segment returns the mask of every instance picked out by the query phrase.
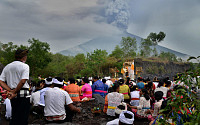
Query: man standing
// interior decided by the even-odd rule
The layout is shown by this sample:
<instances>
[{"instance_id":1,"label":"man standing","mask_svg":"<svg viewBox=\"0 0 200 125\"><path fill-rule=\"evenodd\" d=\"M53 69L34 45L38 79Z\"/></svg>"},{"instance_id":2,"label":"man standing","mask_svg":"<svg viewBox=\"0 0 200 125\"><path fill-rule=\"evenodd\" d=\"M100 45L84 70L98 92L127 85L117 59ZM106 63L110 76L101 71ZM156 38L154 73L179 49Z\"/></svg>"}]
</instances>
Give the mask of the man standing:
<instances>
[{"instance_id":1,"label":"man standing","mask_svg":"<svg viewBox=\"0 0 200 125\"><path fill-rule=\"evenodd\" d=\"M28 119L30 108L30 98L26 96L29 96L29 85L27 82L27 81L29 78L29 66L26 64L25 63L27 59L28 50L27 49L23 50L22 49L18 49L15 53L15 61L9 64L4 68L0 77L0 85L5 89L9 91L9 98L11 99L12 113L12 119L10 122L11 125L27 125L28 123Z\"/></svg>"}]
</instances>

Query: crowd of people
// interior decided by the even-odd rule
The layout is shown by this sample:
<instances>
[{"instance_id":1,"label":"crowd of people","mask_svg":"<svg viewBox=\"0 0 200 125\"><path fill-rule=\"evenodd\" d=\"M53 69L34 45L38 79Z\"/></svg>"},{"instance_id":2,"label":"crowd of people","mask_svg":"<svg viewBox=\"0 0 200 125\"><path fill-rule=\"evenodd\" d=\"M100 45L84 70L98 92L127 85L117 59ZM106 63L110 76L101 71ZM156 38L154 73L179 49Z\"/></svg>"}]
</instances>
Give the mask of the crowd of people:
<instances>
[{"instance_id":1,"label":"crowd of people","mask_svg":"<svg viewBox=\"0 0 200 125\"><path fill-rule=\"evenodd\" d=\"M152 81L148 78L138 77L136 81L130 79L129 77L125 78L112 78L108 77L102 78L96 77L70 78L67 81L60 77L52 77L44 78L39 77L39 82L32 81L31 84L28 84L29 74L29 69L28 65L24 63L26 61L28 52L27 50L17 50L15 55L16 61L13 62L5 67L0 77L1 92L5 101L7 113L6 114L7 119L11 119L10 124L17 125L28 125L28 117L30 113L38 114L38 116L45 117L45 121L48 123L54 122L58 123L67 122L71 122L75 113L81 113L81 106L75 105L84 101L89 101L94 98L101 102L103 101L104 107L102 107L104 113L112 119L106 125L131 125L134 123L134 119L147 119L151 125L157 124L158 119L162 118L162 114L158 112L168 105L167 99L171 98L174 90L188 88L182 83L177 80L176 76L172 82L168 77L157 80L156 76ZM169 119L167 122L173 125L173 121ZM192 109L188 110L188 114L191 114ZM169 113L168 111L163 113Z\"/></svg>"}]
</instances>

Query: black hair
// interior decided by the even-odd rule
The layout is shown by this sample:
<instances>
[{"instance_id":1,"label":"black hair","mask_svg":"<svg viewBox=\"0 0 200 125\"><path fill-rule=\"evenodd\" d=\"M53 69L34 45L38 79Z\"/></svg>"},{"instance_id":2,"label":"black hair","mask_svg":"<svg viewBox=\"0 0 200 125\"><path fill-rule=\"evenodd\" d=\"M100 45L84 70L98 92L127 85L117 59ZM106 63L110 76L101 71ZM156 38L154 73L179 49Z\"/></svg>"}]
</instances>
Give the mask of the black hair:
<instances>
[{"instance_id":1,"label":"black hair","mask_svg":"<svg viewBox=\"0 0 200 125\"><path fill-rule=\"evenodd\" d=\"M62 88L62 87L64 83L62 85L60 84L55 84L54 82L54 87ZM59 82L63 82L63 78L59 77L55 77L55 80L56 78Z\"/></svg>"},{"instance_id":2,"label":"black hair","mask_svg":"<svg viewBox=\"0 0 200 125\"><path fill-rule=\"evenodd\" d=\"M108 93L114 92L113 87L109 87L108 89Z\"/></svg>"},{"instance_id":3,"label":"black hair","mask_svg":"<svg viewBox=\"0 0 200 125\"><path fill-rule=\"evenodd\" d=\"M75 79L74 78L70 78L68 80L70 81L70 85L72 83L75 83Z\"/></svg>"},{"instance_id":4,"label":"black hair","mask_svg":"<svg viewBox=\"0 0 200 125\"><path fill-rule=\"evenodd\" d=\"M26 48L25 50L21 49L17 49L15 53L15 60L19 60L18 61L22 59L23 57L27 56L28 52L28 50Z\"/></svg>"},{"instance_id":5,"label":"black hair","mask_svg":"<svg viewBox=\"0 0 200 125\"><path fill-rule=\"evenodd\" d=\"M163 92L161 91L156 91L154 95L155 96L155 100L159 101L160 100L163 98Z\"/></svg>"},{"instance_id":6,"label":"black hair","mask_svg":"<svg viewBox=\"0 0 200 125\"><path fill-rule=\"evenodd\" d=\"M159 87L163 86L164 84L163 80L160 80L158 86Z\"/></svg>"},{"instance_id":7,"label":"black hair","mask_svg":"<svg viewBox=\"0 0 200 125\"><path fill-rule=\"evenodd\" d=\"M120 79L119 82L120 85L124 84L124 79Z\"/></svg>"},{"instance_id":8,"label":"black hair","mask_svg":"<svg viewBox=\"0 0 200 125\"><path fill-rule=\"evenodd\" d=\"M99 79L98 76L93 76L95 77L93 78L98 80Z\"/></svg>"},{"instance_id":9,"label":"black hair","mask_svg":"<svg viewBox=\"0 0 200 125\"><path fill-rule=\"evenodd\" d=\"M46 81L51 82L52 80L51 76L50 78L46 78Z\"/></svg>"},{"instance_id":10,"label":"black hair","mask_svg":"<svg viewBox=\"0 0 200 125\"><path fill-rule=\"evenodd\" d=\"M84 83L89 83L89 81L87 77L85 77L82 79Z\"/></svg>"},{"instance_id":11,"label":"black hair","mask_svg":"<svg viewBox=\"0 0 200 125\"><path fill-rule=\"evenodd\" d=\"M136 90L137 88L137 86L135 85L131 87L130 86L130 90L131 92Z\"/></svg>"},{"instance_id":12,"label":"black hair","mask_svg":"<svg viewBox=\"0 0 200 125\"><path fill-rule=\"evenodd\" d=\"M153 85L153 82L148 82L148 86L150 89Z\"/></svg>"},{"instance_id":13,"label":"black hair","mask_svg":"<svg viewBox=\"0 0 200 125\"><path fill-rule=\"evenodd\" d=\"M106 79L102 79L102 82L105 83L106 83Z\"/></svg>"},{"instance_id":14,"label":"black hair","mask_svg":"<svg viewBox=\"0 0 200 125\"><path fill-rule=\"evenodd\" d=\"M130 79L130 77L127 77L126 84L127 85L131 84L129 83Z\"/></svg>"},{"instance_id":15,"label":"black hair","mask_svg":"<svg viewBox=\"0 0 200 125\"><path fill-rule=\"evenodd\" d=\"M150 99L149 94L147 90L148 89L143 88L142 90L141 88L142 93L143 93L146 100L149 100Z\"/></svg>"},{"instance_id":16,"label":"black hair","mask_svg":"<svg viewBox=\"0 0 200 125\"><path fill-rule=\"evenodd\" d=\"M63 87L63 83L61 86L61 84L57 84L53 83L54 85L54 87L62 88Z\"/></svg>"},{"instance_id":17,"label":"black hair","mask_svg":"<svg viewBox=\"0 0 200 125\"><path fill-rule=\"evenodd\" d=\"M130 119L132 119L134 117L130 114L126 113L124 113L125 118ZM129 124L123 123L120 121L119 121L121 125L131 125L133 124Z\"/></svg>"},{"instance_id":18,"label":"black hair","mask_svg":"<svg viewBox=\"0 0 200 125\"><path fill-rule=\"evenodd\" d=\"M166 87L170 87L171 85L171 81L167 80L165 80Z\"/></svg>"},{"instance_id":19,"label":"black hair","mask_svg":"<svg viewBox=\"0 0 200 125\"><path fill-rule=\"evenodd\" d=\"M121 110L125 110L125 106L121 105L117 106L117 108ZM115 115L118 119L120 114L115 113Z\"/></svg>"},{"instance_id":20,"label":"black hair","mask_svg":"<svg viewBox=\"0 0 200 125\"><path fill-rule=\"evenodd\" d=\"M119 83L114 83L112 87L113 91L116 92L116 91L119 87Z\"/></svg>"},{"instance_id":21,"label":"black hair","mask_svg":"<svg viewBox=\"0 0 200 125\"><path fill-rule=\"evenodd\" d=\"M142 77L138 77L137 80L139 81L143 81L143 78Z\"/></svg>"}]
</instances>

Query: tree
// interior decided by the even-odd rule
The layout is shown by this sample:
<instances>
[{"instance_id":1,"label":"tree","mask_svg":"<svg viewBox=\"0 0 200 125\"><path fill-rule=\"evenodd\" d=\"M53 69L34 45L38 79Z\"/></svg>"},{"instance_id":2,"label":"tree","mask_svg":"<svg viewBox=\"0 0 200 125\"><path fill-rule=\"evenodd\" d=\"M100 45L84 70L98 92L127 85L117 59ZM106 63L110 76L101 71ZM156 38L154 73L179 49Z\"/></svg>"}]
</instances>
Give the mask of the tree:
<instances>
[{"instance_id":1,"label":"tree","mask_svg":"<svg viewBox=\"0 0 200 125\"><path fill-rule=\"evenodd\" d=\"M114 58L118 59L122 58L124 54L123 50L118 46L120 45L116 45L115 48L109 56L112 57L116 57Z\"/></svg>"},{"instance_id":2,"label":"tree","mask_svg":"<svg viewBox=\"0 0 200 125\"><path fill-rule=\"evenodd\" d=\"M93 72L93 74L91 75L96 75L101 76L102 74L102 68L103 64L105 64L108 53L107 54L106 50L97 49L95 50L93 51L95 52L87 53L87 68L91 68Z\"/></svg>"},{"instance_id":3,"label":"tree","mask_svg":"<svg viewBox=\"0 0 200 125\"><path fill-rule=\"evenodd\" d=\"M160 58L164 60L177 62L177 56L175 54L168 52L164 52L162 51L159 56Z\"/></svg>"},{"instance_id":4,"label":"tree","mask_svg":"<svg viewBox=\"0 0 200 125\"><path fill-rule=\"evenodd\" d=\"M49 76L53 77L58 76L65 78L66 76L66 65L71 62L72 58L71 60L71 57L65 56L61 54L57 53L55 54L51 54L51 61L45 68L40 71L42 75L43 73L44 75L44 77L49 77Z\"/></svg>"},{"instance_id":5,"label":"tree","mask_svg":"<svg viewBox=\"0 0 200 125\"><path fill-rule=\"evenodd\" d=\"M125 58L134 57L136 56L137 44L137 42L135 38L128 37L124 38L126 37L122 37L122 40L120 44L121 44L123 52L124 52L124 56Z\"/></svg>"},{"instance_id":6,"label":"tree","mask_svg":"<svg viewBox=\"0 0 200 125\"><path fill-rule=\"evenodd\" d=\"M12 62L13 60L14 62L15 57L14 56L16 49L17 51L18 46L13 44L12 42L8 42L7 44L0 43L0 60L3 65L7 65L7 64Z\"/></svg>"},{"instance_id":7,"label":"tree","mask_svg":"<svg viewBox=\"0 0 200 125\"><path fill-rule=\"evenodd\" d=\"M51 57L49 50L50 52L50 47L48 43L46 42L42 42L37 39L32 38L32 40L29 39L28 42L30 44L28 57L27 62L28 63L30 67L31 75L36 76L40 74L40 70L41 70L47 66L51 61L50 55Z\"/></svg>"},{"instance_id":8,"label":"tree","mask_svg":"<svg viewBox=\"0 0 200 125\"><path fill-rule=\"evenodd\" d=\"M149 57L151 54L152 48L151 50L152 42L148 39L142 39L142 41L140 47L140 55L144 57Z\"/></svg>"},{"instance_id":9,"label":"tree","mask_svg":"<svg viewBox=\"0 0 200 125\"><path fill-rule=\"evenodd\" d=\"M151 40L152 41L152 45L154 46L153 52L154 56L157 56L158 55L157 51L155 47L159 42L163 41L166 35L165 33L161 31L160 33L159 31L159 34L151 32L148 36L147 39Z\"/></svg>"}]
</instances>

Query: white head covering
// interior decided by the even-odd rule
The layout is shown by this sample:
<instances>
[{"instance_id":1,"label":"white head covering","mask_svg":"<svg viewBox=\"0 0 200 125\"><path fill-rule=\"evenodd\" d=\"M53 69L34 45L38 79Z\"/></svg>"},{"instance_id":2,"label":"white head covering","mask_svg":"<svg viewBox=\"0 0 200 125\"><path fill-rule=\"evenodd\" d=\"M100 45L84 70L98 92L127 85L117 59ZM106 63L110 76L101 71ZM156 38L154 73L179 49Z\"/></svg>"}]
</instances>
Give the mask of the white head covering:
<instances>
[{"instance_id":1,"label":"white head covering","mask_svg":"<svg viewBox=\"0 0 200 125\"><path fill-rule=\"evenodd\" d=\"M50 85L53 83L53 79L51 77L51 81L47 81L47 77L45 80L45 84Z\"/></svg>"},{"instance_id":2,"label":"white head covering","mask_svg":"<svg viewBox=\"0 0 200 125\"><path fill-rule=\"evenodd\" d=\"M132 112L128 111L124 111L120 114L119 119L119 121L126 124L133 124L134 120L134 114ZM124 114L124 113L128 113L128 114L132 115L132 119L126 118Z\"/></svg>"},{"instance_id":3,"label":"white head covering","mask_svg":"<svg viewBox=\"0 0 200 125\"><path fill-rule=\"evenodd\" d=\"M59 81L55 78L53 78L53 83L61 85L63 85L64 80L61 82Z\"/></svg>"},{"instance_id":4,"label":"white head covering","mask_svg":"<svg viewBox=\"0 0 200 125\"><path fill-rule=\"evenodd\" d=\"M120 115L122 111L127 111L127 104L123 102L119 104L125 107L125 109L123 110L118 108L118 105L117 108L115 109L115 113Z\"/></svg>"}]
</instances>

